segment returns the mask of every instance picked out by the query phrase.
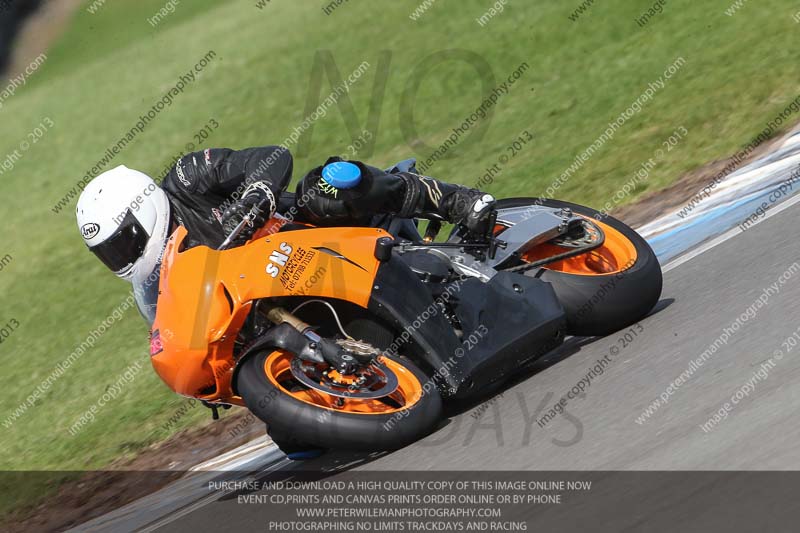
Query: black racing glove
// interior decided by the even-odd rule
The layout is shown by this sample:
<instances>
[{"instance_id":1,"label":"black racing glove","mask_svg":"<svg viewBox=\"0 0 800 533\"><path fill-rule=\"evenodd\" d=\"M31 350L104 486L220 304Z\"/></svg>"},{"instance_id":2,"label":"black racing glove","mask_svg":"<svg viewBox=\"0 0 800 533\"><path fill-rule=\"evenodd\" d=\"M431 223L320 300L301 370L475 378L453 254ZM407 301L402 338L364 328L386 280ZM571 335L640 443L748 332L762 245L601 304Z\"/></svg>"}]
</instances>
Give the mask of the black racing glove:
<instances>
[{"instance_id":1,"label":"black racing glove","mask_svg":"<svg viewBox=\"0 0 800 533\"><path fill-rule=\"evenodd\" d=\"M362 203L371 203L371 196L375 179L371 168L358 161L348 161L359 167L362 177L360 183L353 188L344 190L335 188L325 183L322 179L322 169L330 163L342 161L340 157L330 157L325 164L310 170L297 186L297 198L301 201L303 210L307 218L316 224L324 225L347 224L354 224L357 220L370 218L360 208Z\"/></svg>"},{"instance_id":2,"label":"black racing glove","mask_svg":"<svg viewBox=\"0 0 800 533\"><path fill-rule=\"evenodd\" d=\"M243 244L274 215L277 209L277 204L274 194L265 182L258 181L251 184L244 190L240 199L225 210L222 215L222 226L226 237L231 234L238 225L247 217L248 221L242 230L233 240L231 244L237 246Z\"/></svg>"}]
</instances>

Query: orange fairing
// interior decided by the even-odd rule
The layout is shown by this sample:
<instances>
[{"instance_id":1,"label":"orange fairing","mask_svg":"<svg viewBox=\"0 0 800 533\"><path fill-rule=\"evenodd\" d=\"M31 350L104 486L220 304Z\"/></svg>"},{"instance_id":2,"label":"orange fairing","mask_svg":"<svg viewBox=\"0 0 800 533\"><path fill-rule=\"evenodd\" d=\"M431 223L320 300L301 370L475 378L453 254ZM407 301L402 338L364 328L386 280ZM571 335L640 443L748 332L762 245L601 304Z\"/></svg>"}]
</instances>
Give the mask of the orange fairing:
<instances>
[{"instance_id":1,"label":"orange fairing","mask_svg":"<svg viewBox=\"0 0 800 533\"><path fill-rule=\"evenodd\" d=\"M231 374L235 365L232 353L235 339L254 301L265 297L309 296L342 299L363 307L368 305L379 263L374 254L377 239L388 236L385 231L372 228L332 228L289 231L259 237L240 247L218 252L202 245L181 252L181 245L188 232L180 226L169 239L163 260L156 317L153 332L159 331L161 351L152 356L153 366L161 378L175 391L181 394L212 400L241 401L231 393Z\"/></svg>"}]
</instances>

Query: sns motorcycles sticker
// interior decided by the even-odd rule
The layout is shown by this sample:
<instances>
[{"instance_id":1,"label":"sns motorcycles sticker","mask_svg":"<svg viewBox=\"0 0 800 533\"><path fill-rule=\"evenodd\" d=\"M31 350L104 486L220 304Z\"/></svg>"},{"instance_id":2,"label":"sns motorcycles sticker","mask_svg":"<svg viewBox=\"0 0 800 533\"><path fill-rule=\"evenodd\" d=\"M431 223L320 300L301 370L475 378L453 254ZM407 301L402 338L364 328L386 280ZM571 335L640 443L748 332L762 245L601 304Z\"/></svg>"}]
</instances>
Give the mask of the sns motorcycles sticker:
<instances>
[{"instance_id":1,"label":"sns motorcycles sticker","mask_svg":"<svg viewBox=\"0 0 800 533\"><path fill-rule=\"evenodd\" d=\"M284 242L279 245L279 250L274 250L270 256L270 262L266 268L266 272L273 278L277 278L282 268L286 266L287 262L291 256L293 249L288 243Z\"/></svg>"}]
</instances>

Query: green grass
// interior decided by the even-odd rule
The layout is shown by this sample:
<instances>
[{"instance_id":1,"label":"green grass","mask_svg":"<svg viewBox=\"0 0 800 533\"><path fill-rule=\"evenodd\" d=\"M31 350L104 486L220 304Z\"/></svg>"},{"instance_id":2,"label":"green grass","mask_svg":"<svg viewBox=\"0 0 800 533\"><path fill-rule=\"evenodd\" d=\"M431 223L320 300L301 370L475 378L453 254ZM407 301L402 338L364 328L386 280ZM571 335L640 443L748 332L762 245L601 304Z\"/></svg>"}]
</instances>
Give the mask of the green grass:
<instances>
[{"instance_id":1,"label":"green grass","mask_svg":"<svg viewBox=\"0 0 800 533\"><path fill-rule=\"evenodd\" d=\"M184 2L154 30L146 22L164 1L108 2L96 16L81 9L39 73L1 108L0 163L45 116L56 124L0 181L4 230L0 253L15 259L0 272L0 325L16 318L22 327L0 345L4 359L5 417L123 300L128 289L85 250L75 226L73 200L66 212L56 215L50 209L121 135L211 48L218 54L197 82L186 89L114 162L155 174L212 117L221 124L208 143L235 148L281 142L303 119L316 50L330 50L343 77L366 59L371 67L349 93L360 125L366 124L382 49L392 52L374 150L367 160L381 166L409 156L430 156L418 143L437 146L478 106L483 95L473 66L462 61L441 62L420 84L414 110L416 136L404 138L400 109L404 90L423 57L444 49L468 49L487 61L499 83L524 61L529 69L497 105L483 140L464 139L453 152L457 157L437 162L428 173L447 180L473 185L523 129L537 137L507 164L488 189L499 196L538 195L680 55L687 61L675 77L558 191L561 199L602 206L678 126L686 127L689 136L660 162L649 179L627 201L647 190L661 189L692 168L735 152L800 92L800 68L791 45L800 28L791 19L794 2L771 0L747 4L734 18L723 15L730 2L674 0L643 29L633 22L652 2L611 0L598 3L575 24L567 18L578 3L511 2L482 29L475 21L494 3L487 0L435 3L417 23L407 18L419 2L382 3L351 0L326 17L321 8L328 2L273 0L261 11L253 1ZM136 360L147 362L147 330L132 309L12 427L0 429L1 469L85 470L102 467L208 415L195 409L169 432L161 427L182 402L147 368L75 438L67 429ZM338 106L316 121L308 152L295 159L296 174L346 150L351 140ZM332 89L325 76L321 98Z\"/></svg>"}]
</instances>

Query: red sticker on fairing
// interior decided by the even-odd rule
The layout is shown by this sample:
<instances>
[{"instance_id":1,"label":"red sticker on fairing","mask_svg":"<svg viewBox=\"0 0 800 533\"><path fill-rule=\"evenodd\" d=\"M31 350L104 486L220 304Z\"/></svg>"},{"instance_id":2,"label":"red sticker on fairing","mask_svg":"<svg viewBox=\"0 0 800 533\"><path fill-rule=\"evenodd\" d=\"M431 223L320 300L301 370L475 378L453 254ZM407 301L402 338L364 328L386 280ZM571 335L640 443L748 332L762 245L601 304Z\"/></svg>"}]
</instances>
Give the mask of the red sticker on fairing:
<instances>
[{"instance_id":1,"label":"red sticker on fairing","mask_svg":"<svg viewBox=\"0 0 800 533\"><path fill-rule=\"evenodd\" d=\"M150 353L151 357L156 355L162 352L164 348L161 340L160 331L155 329L151 334L150 345Z\"/></svg>"}]
</instances>

